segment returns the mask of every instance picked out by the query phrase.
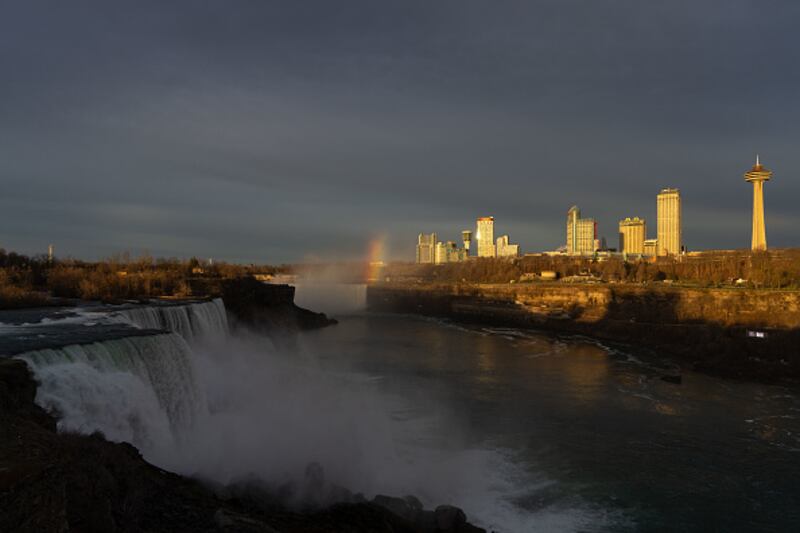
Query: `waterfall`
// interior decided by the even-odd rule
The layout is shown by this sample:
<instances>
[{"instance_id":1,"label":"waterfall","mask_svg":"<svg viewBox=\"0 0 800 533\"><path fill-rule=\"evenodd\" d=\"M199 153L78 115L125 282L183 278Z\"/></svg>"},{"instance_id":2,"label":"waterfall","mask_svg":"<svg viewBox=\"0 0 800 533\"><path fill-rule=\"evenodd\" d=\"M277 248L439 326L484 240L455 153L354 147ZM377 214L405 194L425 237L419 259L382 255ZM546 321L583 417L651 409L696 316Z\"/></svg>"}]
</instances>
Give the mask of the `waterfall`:
<instances>
[{"instance_id":1,"label":"waterfall","mask_svg":"<svg viewBox=\"0 0 800 533\"><path fill-rule=\"evenodd\" d=\"M39 383L36 399L37 404L56 415L59 430L86 433L101 431L109 440L131 442L149 459L158 464L170 463L202 416L208 413L207 394L198 377L198 356L190 345L197 349L207 341L218 341L228 337L228 325L226 311L221 298L210 301L176 305L156 305L136 307L111 312L102 319L95 310L82 319L101 328L110 322L124 322L137 328L168 331L162 334L124 337L91 343L71 344L59 348L28 351L17 356L27 362Z\"/></svg>"},{"instance_id":2,"label":"waterfall","mask_svg":"<svg viewBox=\"0 0 800 533\"><path fill-rule=\"evenodd\" d=\"M85 433L100 431L110 440L131 442L147 455L148 451L172 449L182 433L193 426L205 407L205 396L196 379L191 350L181 336L173 333L159 335L128 337L89 344L26 352L18 356L29 364L40 384L37 390L36 403L58 416L58 430Z\"/></svg>"},{"instance_id":3,"label":"waterfall","mask_svg":"<svg viewBox=\"0 0 800 533\"><path fill-rule=\"evenodd\" d=\"M307 494L325 499L312 501L333 503L342 494L338 489L325 496L310 492L305 473L310 460L322 464L329 487L344 486L369 495L418 493L427 506L448 501L460 501L459 488L476 486L463 494L493 512L504 503L500 498L513 489L504 476L511 468L497 452L430 447L429 432L447 425L433 402L432 414L416 417L401 398L379 392L380 379L343 370L327 371L316 359L276 349L264 337L228 334L223 303L218 301L109 311L104 323L97 309L79 317L84 328L103 328L122 319L143 329L172 330L168 333L133 332L141 335L25 352L16 356L29 364L37 381L36 403L56 416L59 430L85 434L99 431L110 441L132 443L149 462L167 470L227 484L256 477L303 506ZM359 287L347 287L347 292L359 301ZM54 326L41 325L42 336ZM441 433L458 434L458 427Z\"/></svg>"},{"instance_id":4,"label":"waterfall","mask_svg":"<svg viewBox=\"0 0 800 533\"><path fill-rule=\"evenodd\" d=\"M118 315L125 321L143 329L158 329L170 331L178 334L188 342L193 343L205 336L224 336L229 332L226 312L223 301L218 298L207 302L198 302L185 305L162 305L137 307L119 311Z\"/></svg>"}]
</instances>

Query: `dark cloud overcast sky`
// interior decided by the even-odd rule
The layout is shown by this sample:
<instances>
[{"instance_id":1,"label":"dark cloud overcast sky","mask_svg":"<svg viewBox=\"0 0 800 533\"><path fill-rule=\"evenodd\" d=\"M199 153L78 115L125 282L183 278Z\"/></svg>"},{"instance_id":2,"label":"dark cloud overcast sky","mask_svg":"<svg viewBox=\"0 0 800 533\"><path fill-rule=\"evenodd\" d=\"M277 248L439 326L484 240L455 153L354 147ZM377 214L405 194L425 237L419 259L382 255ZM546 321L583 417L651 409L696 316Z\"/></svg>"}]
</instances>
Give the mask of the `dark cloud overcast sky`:
<instances>
[{"instance_id":1,"label":"dark cloud overcast sky","mask_svg":"<svg viewBox=\"0 0 800 533\"><path fill-rule=\"evenodd\" d=\"M572 203L599 220L600 232L615 244L617 220L626 216L646 216L651 236L655 233L655 195L662 186L680 187L684 204L684 238L690 249L748 246L751 190L742 177L757 152L776 175L766 188L768 242L773 246L799 246L800 155L797 146L800 130L800 1L475 1L329 2L212 1L48 2L29 0L3 3L0 24L0 247L38 254L52 241L60 254L93 259L126 250L166 256L203 256L235 261L271 262L363 256L370 239L385 234L391 258L412 258L416 233L435 230L443 239L455 239L481 215L495 215L497 234L507 233L526 250L553 249L564 242L564 215Z\"/></svg>"}]
</instances>

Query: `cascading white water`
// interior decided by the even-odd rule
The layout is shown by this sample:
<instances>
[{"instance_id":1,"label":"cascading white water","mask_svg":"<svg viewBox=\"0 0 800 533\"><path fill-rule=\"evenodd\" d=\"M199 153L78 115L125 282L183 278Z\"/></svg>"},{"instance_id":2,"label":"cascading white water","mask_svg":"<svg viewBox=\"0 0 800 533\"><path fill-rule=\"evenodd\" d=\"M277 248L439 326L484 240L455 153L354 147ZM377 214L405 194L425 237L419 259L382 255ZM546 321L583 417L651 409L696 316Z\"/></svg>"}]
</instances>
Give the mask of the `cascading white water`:
<instances>
[{"instance_id":1,"label":"cascading white water","mask_svg":"<svg viewBox=\"0 0 800 533\"><path fill-rule=\"evenodd\" d=\"M124 320L138 327L145 329L161 329L177 333L190 343L194 342L205 336L212 337L224 336L229 331L226 311L222 299L215 299L208 302L199 302L186 305L152 306L137 307L117 312L119 316Z\"/></svg>"},{"instance_id":2,"label":"cascading white water","mask_svg":"<svg viewBox=\"0 0 800 533\"><path fill-rule=\"evenodd\" d=\"M157 450L171 448L183 432L192 427L205 406L204 395L197 382L190 349L179 335L171 333L149 336L128 337L85 345L77 345L27 352L18 356L29 364L39 382L36 400L39 405L58 415L58 426L61 430L85 433L100 431L110 440L131 442L147 450Z\"/></svg>"},{"instance_id":3,"label":"cascading white water","mask_svg":"<svg viewBox=\"0 0 800 533\"><path fill-rule=\"evenodd\" d=\"M432 433L446 431L452 422L434 409L429 415L406 420L404 400L377 392L375 382L363 376L325 372L316 361L277 351L265 337L229 334L222 301L124 311L126 320L144 329L173 329L176 333L140 336L24 353L18 356L28 362L40 384L35 401L58 416L60 430L87 433L101 431L109 440L131 442L147 460L163 468L225 484L255 477L273 486L292 486L298 502L332 503L334 496L305 493L305 467L313 460L324 466L326 481L368 494L417 494L427 506L443 503L477 502L487 509L497 508L498 495L513 490L504 473L511 467L503 457L490 450L436 449L428 445Z\"/></svg>"},{"instance_id":4,"label":"cascading white water","mask_svg":"<svg viewBox=\"0 0 800 533\"><path fill-rule=\"evenodd\" d=\"M257 473L261 479L302 486L306 465L313 460L325 465L327 478L352 487L358 482L368 487L370 475L386 462L386 453L393 448L386 415L376 401L367 401L353 386L308 365L306 360L276 352L271 342L262 337L232 337L224 326L211 329L217 333L210 336L193 327L189 338L202 337L203 343L187 344L178 333L141 336L27 352L16 356L28 362L39 384L36 402L59 418L59 430L86 433L99 431L112 441L128 441L138 448L146 459L162 467L185 474L196 474L225 484ZM187 332L192 319L202 313L181 313L177 307L170 307L166 313L140 311L141 327L159 329L170 327ZM212 312L216 307L208 303L194 305ZM207 323L223 324L217 317L207 316Z\"/></svg>"}]
</instances>

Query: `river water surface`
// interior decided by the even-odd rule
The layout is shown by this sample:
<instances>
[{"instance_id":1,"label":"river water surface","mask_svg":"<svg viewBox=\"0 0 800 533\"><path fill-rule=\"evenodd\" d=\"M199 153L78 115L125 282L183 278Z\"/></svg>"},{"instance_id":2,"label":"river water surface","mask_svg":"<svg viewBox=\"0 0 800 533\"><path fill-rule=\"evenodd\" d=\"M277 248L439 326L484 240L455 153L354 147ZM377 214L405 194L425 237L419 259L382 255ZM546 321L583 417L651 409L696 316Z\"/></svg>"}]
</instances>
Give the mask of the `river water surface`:
<instances>
[{"instance_id":1,"label":"river water surface","mask_svg":"<svg viewBox=\"0 0 800 533\"><path fill-rule=\"evenodd\" d=\"M729 381L684 371L680 386L660 379L677 371L672 363L628 349L610 349L588 339L506 329L472 327L407 315L371 314L364 311L366 286L324 286L298 285L297 303L338 317L339 325L301 334L297 342L275 343L257 332L230 330L222 300L143 305L99 306L0 313L0 354L22 358L30 365L39 384L36 402L57 417L60 431L101 432L110 440L132 442L150 462L168 470L204 479L220 486L256 480L287 495L289 505L327 505L343 499L339 486L365 495L418 496L428 509L445 502L464 508L471 522L498 532L559 531L800 531L800 396L794 388ZM308 481L308 464L313 461L323 466L326 485Z\"/></svg>"},{"instance_id":2,"label":"river water surface","mask_svg":"<svg viewBox=\"0 0 800 533\"><path fill-rule=\"evenodd\" d=\"M453 458L454 470L431 471L431 486L451 487L453 503L463 506L482 526L522 531L800 531L800 406L797 389L735 382L684 371L680 386L659 379L674 369L668 361L643 359L633 350L613 350L583 338L561 338L529 331L468 327L415 316L359 313L340 317L339 325L303 335L303 349L315 355L326 370L361 374L387 395L398 398L394 417L410 424L407 438L440 454L442 463ZM484 487L471 494L468 484Z\"/></svg>"}]
</instances>

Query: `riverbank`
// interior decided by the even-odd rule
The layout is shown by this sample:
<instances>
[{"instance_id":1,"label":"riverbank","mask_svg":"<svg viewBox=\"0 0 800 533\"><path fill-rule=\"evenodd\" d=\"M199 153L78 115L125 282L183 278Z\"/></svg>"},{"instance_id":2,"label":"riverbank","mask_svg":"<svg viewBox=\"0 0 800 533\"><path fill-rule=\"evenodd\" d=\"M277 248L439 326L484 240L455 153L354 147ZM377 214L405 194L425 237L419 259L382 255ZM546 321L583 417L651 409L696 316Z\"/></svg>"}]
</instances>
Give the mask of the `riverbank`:
<instances>
[{"instance_id":1,"label":"riverbank","mask_svg":"<svg viewBox=\"0 0 800 533\"><path fill-rule=\"evenodd\" d=\"M611 284L582 284L568 285L560 283L502 284L426 284L382 283L369 286L367 296L368 308L375 311L413 313L498 326L531 328L558 333L584 335L601 340L630 345L635 348L674 358L691 369L722 376L763 381L800 380L800 291L698 289Z\"/></svg>"}]
</instances>

